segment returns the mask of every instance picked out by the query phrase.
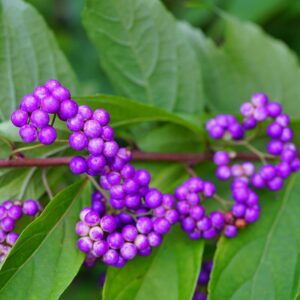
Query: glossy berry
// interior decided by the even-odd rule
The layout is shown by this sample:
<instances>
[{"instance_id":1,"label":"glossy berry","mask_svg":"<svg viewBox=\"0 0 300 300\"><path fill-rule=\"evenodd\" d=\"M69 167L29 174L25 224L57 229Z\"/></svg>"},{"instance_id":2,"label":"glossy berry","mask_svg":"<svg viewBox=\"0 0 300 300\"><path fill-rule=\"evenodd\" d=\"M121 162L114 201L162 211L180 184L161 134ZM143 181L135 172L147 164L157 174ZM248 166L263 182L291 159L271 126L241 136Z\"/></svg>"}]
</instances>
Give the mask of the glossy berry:
<instances>
[{"instance_id":1,"label":"glossy berry","mask_svg":"<svg viewBox=\"0 0 300 300\"><path fill-rule=\"evenodd\" d=\"M21 127L25 125L27 123L28 119L28 114L25 110L19 109L18 108L11 116L11 120L13 124L17 127Z\"/></svg>"},{"instance_id":2,"label":"glossy berry","mask_svg":"<svg viewBox=\"0 0 300 300\"><path fill-rule=\"evenodd\" d=\"M29 143L31 143L35 141L37 137L37 132L36 128L32 125L29 125L25 124L27 125L22 126L19 131L20 136L24 142Z\"/></svg>"},{"instance_id":3,"label":"glossy berry","mask_svg":"<svg viewBox=\"0 0 300 300\"><path fill-rule=\"evenodd\" d=\"M40 130L38 134L38 138L41 144L48 145L54 143L57 137L57 133L55 129L51 126L45 126Z\"/></svg>"}]
</instances>

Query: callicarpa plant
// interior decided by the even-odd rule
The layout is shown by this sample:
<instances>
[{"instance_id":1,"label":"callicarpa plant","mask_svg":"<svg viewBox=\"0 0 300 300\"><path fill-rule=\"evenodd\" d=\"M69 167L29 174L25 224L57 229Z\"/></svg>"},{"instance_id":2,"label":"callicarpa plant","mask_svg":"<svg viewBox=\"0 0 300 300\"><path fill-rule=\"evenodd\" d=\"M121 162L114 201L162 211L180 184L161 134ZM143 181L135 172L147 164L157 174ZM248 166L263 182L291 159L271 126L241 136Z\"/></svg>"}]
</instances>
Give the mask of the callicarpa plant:
<instances>
[{"instance_id":1,"label":"callicarpa plant","mask_svg":"<svg viewBox=\"0 0 300 300\"><path fill-rule=\"evenodd\" d=\"M75 5L64 0L50 4L49 0L30 4L22 0L0 0L0 283L0 299L29 300L37 299L172 300L249 300L298 299L300 295L300 256L299 203L300 181L299 172L300 68L297 58L285 44L270 36L254 23L238 20L237 7L217 1L199 4L193 1L191 11L180 1L138 0L87 0ZM60 31L52 33L34 6L38 7L52 26ZM254 14L248 18L263 24ZM49 19L50 7L55 10ZM72 33L66 40L68 29ZM272 32L269 25L264 28Z\"/></svg>"}]
</instances>

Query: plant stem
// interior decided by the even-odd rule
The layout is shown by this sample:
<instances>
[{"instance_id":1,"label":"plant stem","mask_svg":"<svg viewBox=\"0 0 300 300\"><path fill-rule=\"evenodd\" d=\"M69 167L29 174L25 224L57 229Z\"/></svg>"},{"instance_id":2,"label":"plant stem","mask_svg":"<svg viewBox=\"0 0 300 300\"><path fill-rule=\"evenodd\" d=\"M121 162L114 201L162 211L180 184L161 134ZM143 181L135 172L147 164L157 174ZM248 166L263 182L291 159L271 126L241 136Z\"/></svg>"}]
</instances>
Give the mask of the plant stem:
<instances>
[{"instance_id":1,"label":"plant stem","mask_svg":"<svg viewBox=\"0 0 300 300\"><path fill-rule=\"evenodd\" d=\"M47 178L47 171L45 168L42 172L42 181L46 191L50 200L54 199L53 198L53 194L49 185Z\"/></svg>"}]
</instances>

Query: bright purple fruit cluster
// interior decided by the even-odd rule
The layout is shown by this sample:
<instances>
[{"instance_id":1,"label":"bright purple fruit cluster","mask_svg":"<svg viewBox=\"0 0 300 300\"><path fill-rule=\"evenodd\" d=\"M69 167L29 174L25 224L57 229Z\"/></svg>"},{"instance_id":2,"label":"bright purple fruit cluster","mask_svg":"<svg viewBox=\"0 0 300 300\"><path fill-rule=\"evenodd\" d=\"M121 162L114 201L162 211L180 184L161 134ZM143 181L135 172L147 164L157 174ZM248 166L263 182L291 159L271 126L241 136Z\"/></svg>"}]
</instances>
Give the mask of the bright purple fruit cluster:
<instances>
[{"instance_id":1,"label":"bright purple fruit cluster","mask_svg":"<svg viewBox=\"0 0 300 300\"><path fill-rule=\"evenodd\" d=\"M207 287L209 282L211 271L213 266L213 262L211 261L206 261L202 263L201 270L199 275L197 284L196 289L193 296L193 300L206 300L207 298Z\"/></svg>"},{"instance_id":2,"label":"bright purple fruit cluster","mask_svg":"<svg viewBox=\"0 0 300 300\"><path fill-rule=\"evenodd\" d=\"M178 222L191 239L213 239L222 233L229 238L235 237L240 229L258 220L260 213L259 198L255 189L266 187L273 192L282 188L286 178L300 169L300 164L296 147L292 142L293 132L289 126L290 122L289 116L282 113L282 106L275 102L270 102L266 95L260 93L253 95L250 102L241 105L242 123L233 115L219 115L207 122L206 127L209 136L217 142L222 140L215 153L213 159L216 169L216 177L221 181L231 180L231 202L218 197L214 183L195 177L190 178L175 189L174 195L162 193L157 189L151 187L151 177L148 171L143 169L135 169L131 163L132 157L130 151L119 146L114 137L114 129L109 126L110 114L103 109L92 110L88 105L78 105L71 97L71 93L56 80L49 80L42 86L36 88L32 94L23 97L20 108L12 114L11 119L14 125L20 128L20 135L24 141L30 143L35 141L37 136L42 144L52 144L56 138L56 131L52 126L57 115L67 126L70 131L69 144L74 151L86 151L88 156L74 156L70 163L70 169L75 174L82 174L86 173L90 176L99 176L99 185L95 184L102 193L96 191L92 196L91 207L82 209L79 221L76 226L76 232L79 237L78 244L79 249L86 254L86 265L91 266L99 259L108 265L121 267L138 255L149 255L152 248L161 244L163 235L169 231L172 225ZM232 163L231 160L236 154L226 151L229 146L244 146L255 154L261 161L261 165L257 166L250 162ZM266 153L261 152L250 143L263 122L267 122L266 133L270 138ZM216 198L223 206L225 210L206 212L203 203L210 198ZM50 126L50 114L54 115ZM226 207L230 203L230 209Z\"/></svg>"},{"instance_id":3,"label":"bright purple fruit cluster","mask_svg":"<svg viewBox=\"0 0 300 300\"><path fill-rule=\"evenodd\" d=\"M171 224L164 218L156 217L149 213L145 215L134 215L124 212L108 213L104 199L100 192L94 192L92 195L92 206L82 210L80 214L80 220L76 225L76 234L80 237L78 241L78 247L82 252L86 253L86 266L92 266L99 257L105 264L120 267L124 266L128 260L132 260L136 255L145 256L150 254L152 248L160 245L162 241L162 236L169 231Z\"/></svg>"},{"instance_id":4,"label":"bright purple fruit cluster","mask_svg":"<svg viewBox=\"0 0 300 300\"><path fill-rule=\"evenodd\" d=\"M40 206L37 200L29 199L23 202L21 201L15 201L7 200L3 202L0 206L0 264L2 263L17 240L19 236L18 232L14 232L15 226L17 221L21 219L24 214L31 217L36 217L40 211Z\"/></svg>"},{"instance_id":5,"label":"bright purple fruit cluster","mask_svg":"<svg viewBox=\"0 0 300 300\"><path fill-rule=\"evenodd\" d=\"M77 110L77 105L74 101L70 99L70 92L57 81L55 80L48 80L45 84L35 88L32 94L25 95L22 99L19 109L14 112L11 116L11 120L14 125L20 128L19 133L23 141L27 143L32 143L38 138L39 142L46 145L52 144L55 140L57 136L56 130L50 125L51 115L58 115L62 121L73 115L73 111Z\"/></svg>"}]
</instances>

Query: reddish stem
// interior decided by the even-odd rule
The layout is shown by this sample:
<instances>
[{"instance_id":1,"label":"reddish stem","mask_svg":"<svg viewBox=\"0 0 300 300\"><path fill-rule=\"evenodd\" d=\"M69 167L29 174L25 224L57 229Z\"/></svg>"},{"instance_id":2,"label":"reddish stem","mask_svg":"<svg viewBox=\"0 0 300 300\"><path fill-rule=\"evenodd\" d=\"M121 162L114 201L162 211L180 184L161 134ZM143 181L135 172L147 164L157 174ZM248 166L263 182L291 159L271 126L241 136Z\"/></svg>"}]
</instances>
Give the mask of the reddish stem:
<instances>
[{"instance_id":1,"label":"reddish stem","mask_svg":"<svg viewBox=\"0 0 300 300\"><path fill-rule=\"evenodd\" d=\"M209 152L201 153L155 153L149 152L133 151L132 153L134 161L156 161L175 162L179 162L191 165L202 163L208 160L211 160L213 154ZM0 160L0 168L8 168L31 167L40 167L63 166L68 165L72 157L64 157L42 158L30 158L17 158L5 160ZM259 161L259 158L255 154L251 153L245 153L241 152L243 153L238 153L235 159L236 160Z\"/></svg>"}]
</instances>

